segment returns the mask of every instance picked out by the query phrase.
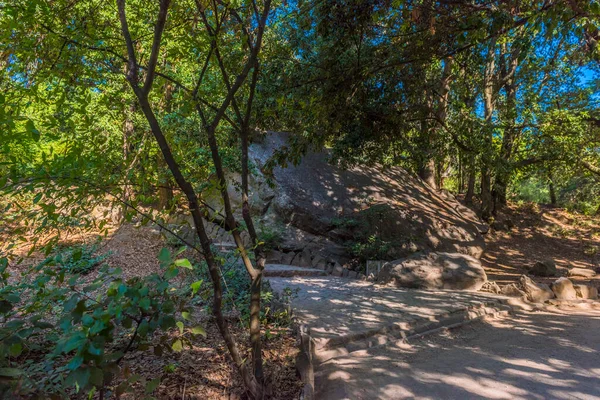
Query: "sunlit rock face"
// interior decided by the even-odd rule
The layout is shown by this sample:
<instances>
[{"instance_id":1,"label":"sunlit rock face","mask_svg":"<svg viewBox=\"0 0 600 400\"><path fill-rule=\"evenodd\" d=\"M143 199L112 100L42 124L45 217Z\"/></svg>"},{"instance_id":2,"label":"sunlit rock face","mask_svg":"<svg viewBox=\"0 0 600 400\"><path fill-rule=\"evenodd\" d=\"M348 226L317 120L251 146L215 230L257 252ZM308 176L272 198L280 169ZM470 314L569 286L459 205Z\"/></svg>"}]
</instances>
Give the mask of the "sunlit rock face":
<instances>
[{"instance_id":1,"label":"sunlit rock face","mask_svg":"<svg viewBox=\"0 0 600 400\"><path fill-rule=\"evenodd\" d=\"M271 177L264 175L261 171L274 152L287 145L287 134L271 133L250 146L250 159L254 166L251 181L250 204L256 223L264 229L279 232L281 239L277 247L283 259L280 263L292 262L297 254L307 250L316 258L345 263L355 255L351 247L369 239L382 243L385 250L378 258L386 260L395 260L423 252L455 252L479 258L484 250L484 242L481 233L486 231L487 225L481 223L473 211L463 206L447 193L433 190L422 181L398 167L384 169L379 166L358 166L347 169L328 163L329 154L327 150L310 152L304 156L299 164L275 168ZM236 211L241 213L241 198L238 185L234 184L229 189ZM215 192L209 199L219 209L218 196Z\"/></svg>"},{"instance_id":2,"label":"sunlit rock face","mask_svg":"<svg viewBox=\"0 0 600 400\"><path fill-rule=\"evenodd\" d=\"M487 280L486 274L478 259L468 255L456 253L430 252L409 257L401 260L390 262L384 265L378 277L378 282L395 286L425 289L446 289L478 291Z\"/></svg>"}]
</instances>

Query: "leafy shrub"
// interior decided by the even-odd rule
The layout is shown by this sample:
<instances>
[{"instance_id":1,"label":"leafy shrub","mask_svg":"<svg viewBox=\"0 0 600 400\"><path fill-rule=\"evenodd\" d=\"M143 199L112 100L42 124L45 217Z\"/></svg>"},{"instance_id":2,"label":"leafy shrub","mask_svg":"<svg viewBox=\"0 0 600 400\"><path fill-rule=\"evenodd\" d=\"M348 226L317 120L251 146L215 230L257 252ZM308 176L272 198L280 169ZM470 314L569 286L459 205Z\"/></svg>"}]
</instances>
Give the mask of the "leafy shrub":
<instances>
[{"instance_id":1,"label":"leafy shrub","mask_svg":"<svg viewBox=\"0 0 600 400\"><path fill-rule=\"evenodd\" d=\"M159 380L141 382L140 376L129 376L116 386L116 377L125 375L119 364L127 352L135 348L144 349L151 345L155 354L159 355L167 351L180 351L189 344L192 335L205 335L204 329L191 323L189 300L201 282L196 282L188 287L176 287L170 282L183 269L194 269L187 259L174 259L181 252L173 254L164 248L159 256L163 272L140 278L123 279L120 270L103 266L99 275L91 284L84 283L78 275L71 275L65 268L57 269L47 263L42 263L25 272L18 283L11 284L6 269L9 261L0 258L0 314L3 323L0 327L0 393L14 397L18 395L67 398L79 393L92 395L99 390L108 397L129 391L133 382L143 383L148 395L157 387ZM43 361L33 362L30 355L41 355ZM158 337L158 342L149 339Z\"/></svg>"},{"instance_id":2,"label":"leafy shrub","mask_svg":"<svg viewBox=\"0 0 600 400\"><path fill-rule=\"evenodd\" d=\"M283 241L283 235L282 230L274 227L266 226L261 226L258 231L257 234L259 242L262 243L264 250L271 250L278 249L281 245Z\"/></svg>"},{"instance_id":3,"label":"leafy shrub","mask_svg":"<svg viewBox=\"0 0 600 400\"><path fill-rule=\"evenodd\" d=\"M223 311L228 312L239 313L240 322L245 325L249 325L250 317L249 305L251 295L250 291L251 281L245 269L237 260L223 254L219 256L219 260L223 265L223 274L224 289L223 298ZM284 292L281 296L272 290L269 281L263 279L261 295L261 324L276 327L288 327L291 323L291 311L287 305L288 305L293 294ZM207 309L210 305L211 297L211 291L208 284L203 284L199 289L200 297L204 302ZM198 268L199 274L200 282L209 282L208 273L207 268Z\"/></svg>"},{"instance_id":4,"label":"leafy shrub","mask_svg":"<svg viewBox=\"0 0 600 400\"><path fill-rule=\"evenodd\" d=\"M106 259L107 255L96 255L97 245L77 245L63 249L51 257L48 258L43 262L47 265L55 265L66 272L73 274L87 274L102 263Z\"/></svg>"},{"instance_id":5,"label":"leafy shrub","mask_svg":"<svg viewBox=\"0 0 600 400\"><path fill-rule=\"evenodd\" d=\"M386 259L387 254L392 247L392 242L382 240L375 235L371 235L364 241L352 241L349 246L352 254L357 257L362 261L377 259Z\"/></svg>"}]
</instances>

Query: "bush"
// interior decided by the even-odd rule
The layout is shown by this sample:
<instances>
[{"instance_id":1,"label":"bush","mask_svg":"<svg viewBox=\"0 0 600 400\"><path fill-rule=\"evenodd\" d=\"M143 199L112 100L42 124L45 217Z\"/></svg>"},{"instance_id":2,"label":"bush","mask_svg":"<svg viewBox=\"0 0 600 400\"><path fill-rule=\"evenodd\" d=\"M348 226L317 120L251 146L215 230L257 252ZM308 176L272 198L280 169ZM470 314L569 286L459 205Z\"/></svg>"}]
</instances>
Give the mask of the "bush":
<instances>
[{"instance_id":1,"label":"bush","mask_svg":"<svg viewBox=\"0 0 600 400\"><path fill-rule=\"evenodd\" d=\"M274 227L265 226L261 226L258 231L257 234L259 242L262 243L263 247L266 251L271 250L279 249L283 241L283 235L282 230Z\"/></svg>"},{"instance_id":2,"label":"bush","mask_svg":"<svg viewBox=\"0 0 600 400\"><path fill-rule=\"evenodd\" d=\"M58 252L54 256L47 258L44 262L46 265L53 264L68 273L75 274L87 274L100 265L106 259L107 255L94 255L98 247L97 245L76 245L64 249Z\"/></svg>"},{"instance_id":3,"label":"bush","mask_svg":"<svg viewBox=\"0 0 600 400\"><path fill-rule=\"evenodd\" d=\"M223 287L224 291L223 296L223 311L228 312L239 313L240 322L244 325L248 325L250 320L250 289L251 281L245 268L235 259L221 256L220 260L223 264ZM263 279L261 295L261 324L266 326L281 327L286 327L290 325L291 321L291 313L288 305L294 293L290 291L285 291L281 296L272 290L269 281ZM206 308L210 306L211 296L211 290L208 283L203 283L199 291L203 294L200 298L204 300ZM207 267L199 268L199 277L201 282L210 282L208 275Z\"/></svg>"},{"instance_id":4,"label":"bush","mask_svg":"<svg viewBox=\"0 0 600 400\"><path fill-rule=\"evenodd\" d=\"M108 398L129 391L134 382L140 383L140 377L131 376L119 384L115 377L124 375L120 368L120 362L129 350L148 348L154 335L161 333L158 340L151 343L155 354L171 351L181 351L195 334L205 334L202 327L191 324L189 304L190 292L195 295L194 286L181 288L172 285L171 281L183 269L191 269L192 265L185 259L177 259L164 248L159 257L162 268L162 274L154 274L141 278L123 279L120 270L103 266L98 277L90 284L63 268L57 269L47 263L42 263L25 272L17 283L9 283L7 269L8 259L0 259L0 312L3 322L0 326L0 393L5 397L73 398L75 393L88 394L90 398L97 392L102 392ZM159 378L149 382L144 382L146 393L150 394L158 385Z\"/></svg>"}]
</instances>

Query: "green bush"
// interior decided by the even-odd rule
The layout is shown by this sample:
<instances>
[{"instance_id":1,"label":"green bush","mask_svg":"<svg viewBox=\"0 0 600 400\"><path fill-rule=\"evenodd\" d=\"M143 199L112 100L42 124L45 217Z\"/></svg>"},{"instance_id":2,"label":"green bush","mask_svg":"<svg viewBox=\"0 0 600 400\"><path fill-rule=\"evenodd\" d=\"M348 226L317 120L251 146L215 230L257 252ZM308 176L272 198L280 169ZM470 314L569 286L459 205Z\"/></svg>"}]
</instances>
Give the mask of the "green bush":
<instances>
[{"instance_id":1,"label":"green bush","mask_svg":"<svg viewBox=\"0 0 600 400\"><path fill-rule=\"evenodd\" d=\"M120 270L104 266L95 280L90 283L62 268L58 269L48 263L42 263L23 273L20 280L11 282L6 271L8 263L6 258L0 259L0 316L2 320L0 327L0 394L6 398L22 396L41 398L73 398L84 394L91 398L97 392L103 392L104 398L117 397L130 389L133 383L145 385L146 394L151 394L159 383L159 378L145 383L140 376L130 376L125 381L117 382L116 378L123 375L119 364L127 352L133 349L142 350L151 346L155 354L159 355L167 351L181 351L188 345L193 335L205 335L203 327L192 325L188 303L198 282L188 287L176 287L170 282L181 270L194 268L187 259L174 259L179 253L172 254L164 248L159 257L163 272L140 278L123 279Z\"/></svg>"},{"instance_id":2,"label":"green bush","mask_svg":"<svg viewBox=\"0 0 600 400\"><path fill-rule=\"evenodd\" d=\"M237 258L220 254L219 259L223 266L223 308L224 312L239 312L240 322L244 325L248 325L250 320L249 304L251 295L250 290L251 281L246 270ZM288 305L294 293L287 291L280 295L271 288L269 281L263 279L261 295L261 323L266 326L279 327L288 327L291 322L291 313ZM199 289L205 307L210 307L211 296L212 292L208 283L203 283ZM205 282L210 282L206 266L198 268L200 281Z\"/></svg>"},{"instance_id":3,"label":"green bush","mask_svg":"<svg viewBox=\"0 0 600 400\"><path fill-rule=\"evenodd\" d=\"M96 255L95 253L98 247L97 245L77 245L65 248L56 253L54 256L48 258L44 261L47 265L51 263L56 265L61 269L68 273L75 274L87 274L100 265L106 259L107 255Z\"/></svg>"},{"instance_id":4,"label":"green bush","mask_svg":"<svg viewBox=\"0 0 600 400\"><path fill-rule=\"evenodd\" d=\"M259 242L260 242L265 250L272 250L279 249L283 241L283 234L282 230L274 227L266 226L261 226L258 231L257 234Z\"/></svg>"}]
</instances>

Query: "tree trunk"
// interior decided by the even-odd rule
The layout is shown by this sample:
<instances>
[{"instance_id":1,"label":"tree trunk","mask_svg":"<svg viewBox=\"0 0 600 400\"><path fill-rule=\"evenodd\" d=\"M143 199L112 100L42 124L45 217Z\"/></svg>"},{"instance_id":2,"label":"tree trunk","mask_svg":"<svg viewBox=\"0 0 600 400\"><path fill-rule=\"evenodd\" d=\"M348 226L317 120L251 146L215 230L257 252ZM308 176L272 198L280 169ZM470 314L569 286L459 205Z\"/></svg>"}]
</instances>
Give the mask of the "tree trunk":
<instances>
[{"instance_id":1,"label":"tree trunk","mask_svg":"<svg viewBox=\"0 0 600 400\"><path fill-rule=\"evenodd\" d=\"M465 196L465 203L469 205L473 204L473 199L475 188L476 177L476 173L475 156L471 155L469 158L468 173L467 190Z\"/></svg>"},{"instance_id":2,"label":"tree trunk","mask_svg":"<svg viewBox=\"0 0 600 400\"><path fill-rule=\"evenodd\" d=\"M135 130L133 119L136 109L136 103L132 101L125 112L125 119L123 125L123 143L122 148L123 160L125 168L123 186L123 200L120 212L118 217L119 221L123 221L127 214L127 205L131 200L133 196L133 191L130 182L130 177L128 176L131 169L128 165L133 148L133 141Z\"/></svg>"},{"instance_id":3,"label":"tree trunk","mask_svg":"<svg viewBox=\"0 0 600 400\"><path fill-rule=\"evenodd\" d=\"M549 171L548 174L548 185L550 198L550 202L552 206L556 206L557 204L557 200L554 183L553 180L553 175L551 171Z\"/></svg>"},{"instance_id":4,"label":"tree trunk","mask_svg":"<svg viewBox=\"0 0 600 400\"><path fill-rule=\"evenodd\" d=\"M429 186L433 189L437 189L437 186L435 177L435 173L436 167L434 159L427 155L419 171L419 177Z\"/></svg>"},{"instance_id":5,"label":"tree trunk","mask_svg":"<svg viewBox=\"0 0 600 400\"><path fill-rule=\"evenodd\" d=\"M250 344L252 349L253 371L254 375L259 382L263 381L264 377L262 357L262 345L260 331L261 326L260 322L261 296L263 273L266 262L266 255L255 229L251 213L249 201L249 157L248 153L249 147L250 123L253 100L259 72L259 64L257 60L253 72L250 87L250 92L246 107L245 113L240 122L240 139L242 170L241 173L242 195L242 215L247 228L249 235L254 247L256 276L252 278L251 287L250 322Z\"/></svg>"},{"instance_id":6,"label":"tree trunk","mask_svg":"<svg viewBox=\"0 0 600 400\"><path fill-rule=\"evenodd\" d=\"M158 171L158 188L159 200L158 209L163 210L172 211L174 205L173 202L174 197L173 190L169 176L166 172L166 166L163 158L159 156L157 161ZM170 114L172 110L173 87L172 83L168 82L164 86L164 109L166 114ZM166 60L162 63L166 66Z\"/></svg>"},{"instance_id":7,"label":"tree trunk","mask_svg":"<svg viewBox=\"0 0 600 400\"><path fill-rule=\"evenodd\" d=\"M143 94L137 84L132 83L132 87L138 98L141 108L144 113L166 162L176 182L188 200L189 208L193 218L195 229L201 245L213 287L213 314L220 332L225 342L229 352L249 392L256 398L262 398L262 388L248 369L225 319L222 313L222 305L223 291L221 281L222 277L219 264L214 257L211 247L211 243L205 230L202 217L203 213L200 209L198 198L191 184L184 178L167 142L164 135L148 101L147 96Z\"/></svg>"},{"instance_id":8,"label":"tree trunk","mask_svg":"<svg viewBox=\"0 0 600 400\"><path fill-rule=\"evenodd\" d=\"M515 76L518 65L519 52L517 48L512 51L508 65L503 61L503 74L502 78L506 95L506 107L505 118L507 126L504 130L503 138L500 153L498 169L494 185L493 196L494 205L493 210L494 216L507 202L507 187L513 172L511 162L514 144L517 136L517 132L515 127L517 118L517 88ZM503 51L501 55L502 61L508 52L505 43L502 46Z\"/></svg>"},{"instance_id":9,"label":"tree trunk","mask_svg":"<svg viewBox=\"0 0 600 400\"><path fill-rule=\"evenodd\" d=\"M481 215L482 219L487 220L491 217L493 207L491 189L491 173L490 168L493 162L493 143L492 136L493 132L492 125L492 121L494 110L494 84L495 62L495 53L496 39L494 38L489 45L485 72L484 77L484 112L485 124L483 133L484 137L485 148L482 154L481 183Z\"/></svg>"}]
</instances>

